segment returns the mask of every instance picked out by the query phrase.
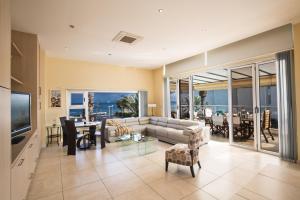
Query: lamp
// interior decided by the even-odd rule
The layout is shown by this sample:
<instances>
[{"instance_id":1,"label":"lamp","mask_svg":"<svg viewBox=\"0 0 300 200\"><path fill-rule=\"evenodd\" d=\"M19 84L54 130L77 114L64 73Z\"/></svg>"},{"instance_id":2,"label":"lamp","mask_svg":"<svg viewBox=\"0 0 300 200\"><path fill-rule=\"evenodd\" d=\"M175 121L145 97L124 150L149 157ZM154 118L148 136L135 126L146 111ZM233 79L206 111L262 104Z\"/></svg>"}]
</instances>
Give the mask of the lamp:
<instances>
[{"instance_id":1,"label":"lamp","mask_svg":"<svg viewBox=\"0 0 300 200\"><path fill-rule=\"evenodd\" d=\"M153 109L157 107L157 105L155 104L148 104L148 108L151 108L151 116L153 116Z\"/></svg>"}]
</instances>

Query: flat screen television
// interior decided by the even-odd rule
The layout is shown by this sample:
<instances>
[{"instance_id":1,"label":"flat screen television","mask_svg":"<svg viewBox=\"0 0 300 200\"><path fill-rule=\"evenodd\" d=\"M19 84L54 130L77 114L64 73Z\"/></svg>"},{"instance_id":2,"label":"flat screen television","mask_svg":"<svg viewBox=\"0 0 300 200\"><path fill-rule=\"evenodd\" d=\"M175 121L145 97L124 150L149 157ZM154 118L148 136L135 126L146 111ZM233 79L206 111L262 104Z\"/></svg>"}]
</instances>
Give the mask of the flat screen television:
<instances>
[{"instance_id":1,"label":"flat screen television","mask_svg":"<svg viewBox=\"0 0 300 200\"><path fill-rule=\"evenodd\" d=\"M11 95L11 137L13 138L23 133L27 132L31 130L31 95L30 93L16 92L12 92Z\"/></svg>"}]
</instances>

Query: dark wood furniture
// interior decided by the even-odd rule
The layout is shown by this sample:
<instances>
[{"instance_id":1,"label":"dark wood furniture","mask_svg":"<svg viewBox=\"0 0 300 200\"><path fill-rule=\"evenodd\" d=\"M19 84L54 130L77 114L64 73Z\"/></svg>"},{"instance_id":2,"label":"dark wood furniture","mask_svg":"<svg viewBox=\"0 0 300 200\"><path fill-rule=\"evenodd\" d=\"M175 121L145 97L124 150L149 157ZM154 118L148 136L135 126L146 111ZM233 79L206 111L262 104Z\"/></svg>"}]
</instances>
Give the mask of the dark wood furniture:
<instances>
[{"instance_id":1,"label":"dark wood furniture","mask_svg":"<svg viewBox=\"0 0 300 200\"><path fill-rule=\"evenodd\" d=\"M65 124L65 120L68 118L65 117L60 117L60 121L63 135L63 146L66 146L67 144L67 132Z\"/></svg>"},{"instance_id":2,"label":"dark wood furniture","mask_svg":"<svg viewBox=\"0 0 300 200\"><path fill-rule=\"evenodd\" d=\"M52 144L53 138L57 138L56 139L58 146L61 139L61 127L57 125L51 125L53 126L48 126L46 127L47 133L47 147L50 144ZM55 132L52 130L56 130Z\"/></svg>"},{"instance_id":3,"label":"dark wood furniture","mask_svg":"<svg viewBox=\"0 0 300 200\"><path fill-rule=\"evenodd\" d=\"M72 120L65 120L65 125L68 137L67 138L68 151L67 152L68 155L76 155L76 144L77 132L74 121Z\"/></svg>"}]
</instances>

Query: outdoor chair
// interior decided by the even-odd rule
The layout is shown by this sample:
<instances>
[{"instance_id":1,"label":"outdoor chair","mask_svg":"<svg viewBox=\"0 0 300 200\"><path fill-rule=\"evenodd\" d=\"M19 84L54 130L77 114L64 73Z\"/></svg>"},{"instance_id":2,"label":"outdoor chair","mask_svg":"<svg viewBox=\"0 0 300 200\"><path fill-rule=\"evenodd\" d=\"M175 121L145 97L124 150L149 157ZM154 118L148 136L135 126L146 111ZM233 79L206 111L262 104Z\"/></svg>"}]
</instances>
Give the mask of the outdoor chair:
<instances>
[{"instance_id":1,"label":"outdoor chair","mask_svg":"<svg viewBox=\"0 0 300 200\"><path fill-rule=\"evenodd\" d=\"M225 137L226 137L226 130L224 124L224 116L222 115L213 115L212 118L212 125L213 123L212 130L212 134L220 133L221 134Z\"/></svg>"},{"instance_id":2,"label":"outdoor chair","mask_svg":"<svg viewBox=\"0 0 300 200\"><path fill-rule=\"evenodd\" d=\"M270 130L271 126L271 112L270 110L266 110L263 112L263 116L261 126L261 133L264 137L266 142L268 143L269 142L264 132L266 130L267 130L273 141L274 139L274 138Z\"/></svg>"}]
</instances>

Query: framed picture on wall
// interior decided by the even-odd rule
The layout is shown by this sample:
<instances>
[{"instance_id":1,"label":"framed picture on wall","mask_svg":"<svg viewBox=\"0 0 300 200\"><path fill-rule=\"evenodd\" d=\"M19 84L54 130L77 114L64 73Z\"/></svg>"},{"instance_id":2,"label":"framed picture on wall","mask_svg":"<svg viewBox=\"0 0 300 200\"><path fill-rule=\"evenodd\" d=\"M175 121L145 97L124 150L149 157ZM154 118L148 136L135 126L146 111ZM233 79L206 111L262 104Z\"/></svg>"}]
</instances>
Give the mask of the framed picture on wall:
<instances>
[{"instance_id":1,"label":"framed picture on wall","mask_svg":"<svg viewBox=\"0 0 300 200\"><path fill-rule=\"evenodd\" d=\"M50 107L54 108L55 107L61 107L61 90L50 90L49 99L49 103Z\"/></svg>"}]
</instances>

